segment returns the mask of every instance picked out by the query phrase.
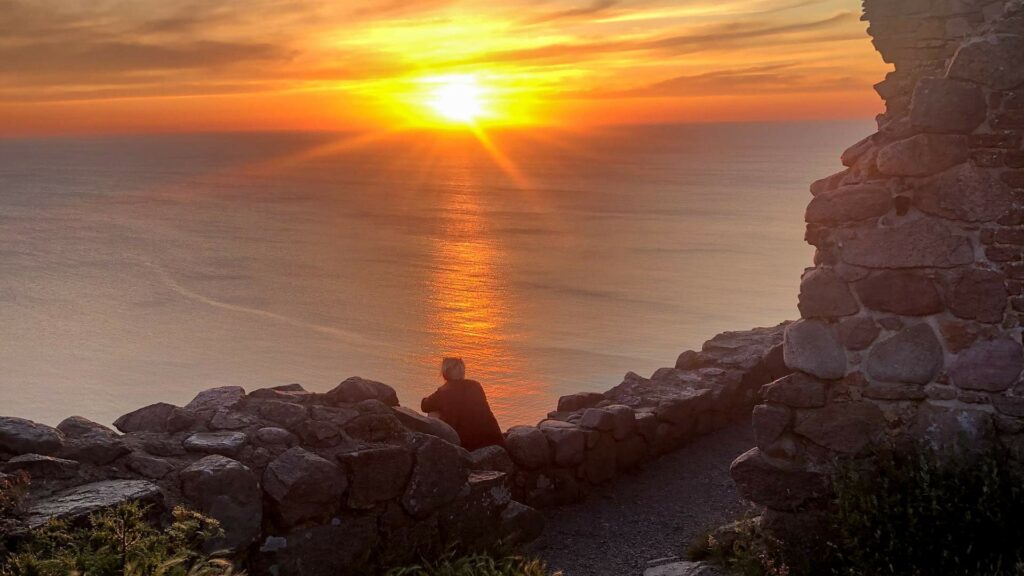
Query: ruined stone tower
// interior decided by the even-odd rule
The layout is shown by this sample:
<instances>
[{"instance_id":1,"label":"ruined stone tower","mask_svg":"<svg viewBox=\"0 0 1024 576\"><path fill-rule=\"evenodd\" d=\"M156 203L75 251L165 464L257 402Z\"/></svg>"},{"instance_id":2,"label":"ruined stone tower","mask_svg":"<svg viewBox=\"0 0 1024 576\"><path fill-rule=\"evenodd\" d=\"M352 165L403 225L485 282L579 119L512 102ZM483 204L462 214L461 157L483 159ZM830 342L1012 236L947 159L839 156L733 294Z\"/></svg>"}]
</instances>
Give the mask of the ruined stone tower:
<instances>
[{"instance_id":1,"label":"ruined stone tower","mask_svg":"<svg viewBox=\"0 0 1024 576\"><path fill-rule=\"evenodd\" d=\"M817 248L813 266L802 277L799 306L802 319L788 327L783 348L786 364L796 372L765 387L762 402L752 414L757 447L734 461L732 473L744 496L768 508L767 519L785 519L789 513L813 510L827 497L829 464L836 455L862 455L877 441L924 441L939 450L962 450L998 441L1024 459L1024 353L1021 338L1024 315L1024 44L1024 3L1018 0L864 0L864 13L877 50L895 68L876 88L887 108L878 119L879 130L842 154L843 171L812 184L805 240Z\"/></svg>"}]
</instances>

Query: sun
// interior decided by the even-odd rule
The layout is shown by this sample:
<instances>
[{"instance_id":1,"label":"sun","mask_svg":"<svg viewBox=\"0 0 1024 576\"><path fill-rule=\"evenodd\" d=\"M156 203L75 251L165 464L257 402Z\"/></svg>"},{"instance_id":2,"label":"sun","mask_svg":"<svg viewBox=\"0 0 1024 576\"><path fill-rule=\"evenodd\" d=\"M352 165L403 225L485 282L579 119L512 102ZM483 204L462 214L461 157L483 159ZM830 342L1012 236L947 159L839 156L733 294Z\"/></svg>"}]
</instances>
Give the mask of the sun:
<instances>
[{"instance_id":1,"label":"sun","mask_svg":"<svg viewBox=\"0 0 1024 576\"><path fill-rule=\"evenodd\" d=\"M429 88L427 95L427 105L434 113L447 122L462 124L472 124L487 114L486 105L486 91L476 76L469 74L454 74L424 79Z\"/></svg>"}]
</instances>

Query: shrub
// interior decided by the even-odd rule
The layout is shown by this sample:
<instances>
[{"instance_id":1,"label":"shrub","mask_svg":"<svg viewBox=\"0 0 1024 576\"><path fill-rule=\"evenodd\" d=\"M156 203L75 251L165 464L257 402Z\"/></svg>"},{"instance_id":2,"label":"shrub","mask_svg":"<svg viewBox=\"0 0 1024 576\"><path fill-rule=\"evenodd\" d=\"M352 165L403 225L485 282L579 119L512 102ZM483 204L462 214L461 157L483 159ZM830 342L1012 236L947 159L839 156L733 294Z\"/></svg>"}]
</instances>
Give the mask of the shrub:
<instances>
[{"instance_id":1,"label":"shrub","mask_svg":"<svg viewBox=\"0 0 1024 576\"><path fill-rule=\"evenodd\" d=\"M823 576L1024 576L1024 489L1021 484L1022 474L998 448L968 456L941 458L926 448L910 451L881 450L868 459L837 461L833 478L834 496L816 541L782 542L765 531L758 521L749 519L702 536L690 549L691 558L710 560L745 576Z\"/></svg>"},{"instance_id":2,"label":"shrub","mask_svg":"<svg viewBox=\"0 0 1024 576\"><path fill-rule=\"evenodd\" d=\"M868 467L856 462L840 463L834 478L835 498L830 517L833 531L834 573L853 576L861 574L901 576L967 576L1024 574L1017 567L1024 554L1024 493L1020 485L1020 476L1003 453L994 449L974 456L941 459L929 450L901 453L889 450L878 453Z\"/></svg>"},{"instance_id":3,"label":"shrub","mask_svg":"<svg viewBox=\"0 0 1024 576\"><path fill-rule=\"evenodd\" d=\"M202 548L209 541L224 534L217 521L180 507L173 510L171 526L162 530L147 522L147 509L135 503L127 503L92 515L84 527L76 528L64 521L53 521L33 532L19 546L17 552L0 561L0 576L66 576L73 574L88 576L228 576L235 574L231 562L202 553Z\"/></svg>"},{"instance_id":4,"label":"shrub","mask_svg":"<svg viewBox=\"0 0 1024 576\"><path fill-rule=\"evenodd\" d=\"M688 548L688 558L697 561L706 561L725 567L731 573L747 576L790 576L791 572L787 557L794 556L784 543L776 538L761 527L760 519L747 517L727 526L703 533Z\"/></svg>"},{"instance_id":5,"label":"shrub","mask_svg":"<svg viewBox=\"0 0 1024 576\"><path fill-rule=\"evenodd\" d=\"M12 475L0 478L0 517L10 516L18 512L25 496L27 495L30 483L30 476L22 470Z\"/></svg>"},{"instance_id":6,"label":"shrub","mask_svg":"<svg viewBox=\"0 0 1024 576\"><path fill-rule=\"evenodd\" d=\"M550 573L544 564L537 560L532 560L517 556L507 556L496 558L489 555L479 554L460 556L449 554L434 562L427 562L417 565L395 568L387 572L387 576L561 576L561 572Z\"/></svg>"}]
</instances>

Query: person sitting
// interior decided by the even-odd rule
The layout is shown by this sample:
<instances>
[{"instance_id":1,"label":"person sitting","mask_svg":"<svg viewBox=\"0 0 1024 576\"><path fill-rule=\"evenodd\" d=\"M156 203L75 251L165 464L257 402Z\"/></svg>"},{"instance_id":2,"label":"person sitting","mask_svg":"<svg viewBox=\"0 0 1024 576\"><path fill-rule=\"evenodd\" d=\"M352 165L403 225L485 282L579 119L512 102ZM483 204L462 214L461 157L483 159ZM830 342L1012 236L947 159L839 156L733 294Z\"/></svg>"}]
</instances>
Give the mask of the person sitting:
<instances>
[{"instance_id":1,"label":"person sitting","mask_svg":"<svg viewBox=\"0 0 1024 576\"><path fill-rule=\"evenodd\" d=\"M441 367L441 374L445 381L435 392L422 400L421 408L424 413L439 413L439 418L451 426L458 434L463 447L471 451L491 445L504 445L503 435L488 403L484 390L479 382L465 379L465 365L461 358L444 358Z\"/></svg>"}]
</instances>

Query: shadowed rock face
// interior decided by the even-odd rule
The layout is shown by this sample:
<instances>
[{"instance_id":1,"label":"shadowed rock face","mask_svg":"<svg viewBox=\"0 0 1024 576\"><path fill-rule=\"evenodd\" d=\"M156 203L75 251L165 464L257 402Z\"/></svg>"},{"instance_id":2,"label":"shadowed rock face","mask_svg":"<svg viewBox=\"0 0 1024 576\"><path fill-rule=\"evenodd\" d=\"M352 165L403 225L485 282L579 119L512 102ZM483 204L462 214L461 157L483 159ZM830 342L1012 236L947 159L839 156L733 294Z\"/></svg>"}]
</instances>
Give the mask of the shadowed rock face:
<instances>
[{"instance_id":1,"label":"shadowed rock face","mask_svg":"<svg viewBox=\"0 0 1024 576\"><path fill-rule=\"evenodd\" d=\"M795 373L766 387L753 418L758 448L735 461L732 474L746 497L769 508L767 518L802 520L791 512L811 511L819 501L834 456L861 454L874 443L891 438L903 445L917 440L940 450L969 450L997 441L1013 448L1024 425L1024 352L1021 338L1024 298L1024 2L970 0L864 0L864 9L876 47L895 68L876 88L887 104L878 121L879 131L852 146L840 158L846 169L812 184L806 240L817 248L813 267L804 274L800 297L801 319L787 330L782 356Z\"/></svg>"}]
</instances>

